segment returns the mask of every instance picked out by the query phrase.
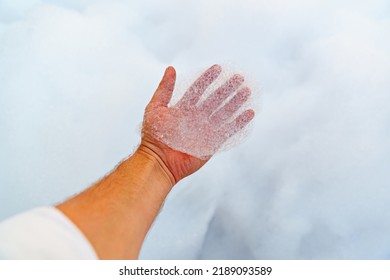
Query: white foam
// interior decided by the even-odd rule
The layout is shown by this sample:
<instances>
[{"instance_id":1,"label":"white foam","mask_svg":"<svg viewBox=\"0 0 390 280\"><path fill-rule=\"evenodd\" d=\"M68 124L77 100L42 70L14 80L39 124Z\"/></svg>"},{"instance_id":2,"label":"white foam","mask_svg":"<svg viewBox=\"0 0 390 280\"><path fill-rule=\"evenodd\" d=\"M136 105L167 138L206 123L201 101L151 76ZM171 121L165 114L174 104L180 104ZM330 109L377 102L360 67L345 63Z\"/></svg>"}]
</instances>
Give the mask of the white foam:
<instances>
[{"instance_id":1,"label":"white foam","mask_svg":"<svg viewBox=\"0 0 390 280\"><path fill-rule=\"evenodd\" d=\"M253 117L254 112L250 105L253 103L253 95L247 86L243 75L235 73L228 69L224 68L222 73L220 66L214 66L202 75L191 84L185 83L186 87L183 86L183 82L179 81L178 90L175 90L173 100L170 105L170 114L169 121L165 118L155 121L153 129L154 135L157 139L170 147L174 149L202 159L212 156L216 152L229 149L238 144L248 135L248 124ZM184 92L183 88L188 88Z\"/></svg>"}]
</instances>

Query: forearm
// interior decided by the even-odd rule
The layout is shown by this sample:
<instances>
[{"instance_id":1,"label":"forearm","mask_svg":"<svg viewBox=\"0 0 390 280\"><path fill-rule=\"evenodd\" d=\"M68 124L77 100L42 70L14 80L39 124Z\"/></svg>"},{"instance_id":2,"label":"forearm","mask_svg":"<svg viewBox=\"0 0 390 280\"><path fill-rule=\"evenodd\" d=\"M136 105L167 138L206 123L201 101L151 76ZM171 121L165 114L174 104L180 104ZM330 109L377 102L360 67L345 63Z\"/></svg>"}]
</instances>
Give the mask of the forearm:
<instances>
[{"instance_id":1,"label":"forearm","mask_svg":"<svg viewBox=\"0 0 390 280\"><path fill-rule=\"evenodd\" d=\"M110 174L82 193L57 206L66 215L81 229L94 247L99 257L103 259L133 259L137 258L143 241L146 234L158 213L161 206L167 195L173 186L174 182L171 175L164 165L152 152L141 146L133 155L123 162Z\"/></svg>"},{"instance_id":2,"label":"forearm","mask_svg":"<svg viewBox=\"0 0 390 280\"><path fill-rule=\"evenodd\" d=\"M162 79L151 100L145 109L142 131L142 141L139 149L129 158L122 163L110 174L84 192L61 204L58 208L73 221L91 242L100 258L107 259L132 259L137 258L143 241L165 198L175 183L195 172L205 164L227 139L248 124L254 116L254 111L249 109L242 112L238 111L250 96L250 89L245 87L237 91L245 79L239 75L234 75L208 97L198 107L198 102L208 86L219 76L222 70L219 65L214 65L202 74L184 94L182 98L172 107L168 106L173 93L176 77L176 73L173 67L167 68ZM183 133L181 127L188 128L193 127L195 133ZM229 121L237 111L238 115L233 121ZM225 104L226 99L232 95L234 96ZM201 124L197 124L198 116Z\"/></svg>"}]
</instances>

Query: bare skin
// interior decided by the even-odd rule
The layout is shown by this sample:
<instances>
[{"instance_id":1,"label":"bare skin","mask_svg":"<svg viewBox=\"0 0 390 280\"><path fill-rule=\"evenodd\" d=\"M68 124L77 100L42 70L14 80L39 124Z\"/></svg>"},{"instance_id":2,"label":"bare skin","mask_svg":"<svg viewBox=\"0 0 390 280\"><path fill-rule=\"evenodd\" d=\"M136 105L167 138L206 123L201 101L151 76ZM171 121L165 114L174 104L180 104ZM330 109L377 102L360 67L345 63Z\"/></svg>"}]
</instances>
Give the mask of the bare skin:
<instances>
[{"instance_id":1,"label":"bare skin","mask_svg":"<svg viewBox=\"0 0 390 280\"><path fill-rule=\"evenodd\" d=\"M172 111L179 112L179 117L182 110L187 110L196 104L200 96L211 82L219 75L220 69L219 65L214 65L201 76L185 94L178 104L171 108L167 106L172 96L176 78L176 73L174 67L168 67L158 87L145 111L141 143L135 153L118 165L111 173L83 192L58 205L57 208L70 218L79 229L83 232L94 248L99 258L104 259L137 259L144 239L159 211L166 197L176 183L195 172L208 161L210 157L202 159L174 150L159 141L154 135L156 118L171 123L176 121L172 116ZM227 124L223 129L230 129L226 137L231 135L251 121L254 116L253 110L247 110L238 117L235 122L240 121L240 125L233 128L232 124ZM236 111L242 105L229 103L225 107L225 111L232 110ZM249 97L248 88L236 93ZM219 112L213 118L221 120L223 113Z\"/></svg>"}]
</instances>

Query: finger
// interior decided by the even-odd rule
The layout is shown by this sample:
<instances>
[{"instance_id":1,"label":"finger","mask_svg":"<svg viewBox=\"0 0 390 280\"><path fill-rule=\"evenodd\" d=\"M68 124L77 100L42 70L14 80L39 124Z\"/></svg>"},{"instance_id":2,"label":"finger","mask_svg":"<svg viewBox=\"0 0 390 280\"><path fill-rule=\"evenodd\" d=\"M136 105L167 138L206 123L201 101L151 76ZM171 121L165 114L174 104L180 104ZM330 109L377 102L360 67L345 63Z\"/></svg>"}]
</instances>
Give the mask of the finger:
<instances>
[{"instance_id":1,"label":"finger","mask_svg":"<svg viewBox=\"0 0 390 280\"><path fill-rule=\"evenodd\" d=\"M239 115L235 120L228 124L223 127L222 131L222 135L224 135L224 141L225 141L232 136L245 127L254 118L255 114L255 113L252 109L248 109Z\"/></svg>"},{"instance_id":2,"label":"finger","mask_svg":"<svg viewBox=\"0 0 390 280\"><path fill-rule=\"evenodd\" d=\"M180 99L176 105L177 106L182 109L187 109L195 106L206 89L221 73L222 69L220 65L215 64L203 73L191 86L185 93L181 99Z\"/></svg>"},{"instance_id":3,"label":"finger","mask_svg":"<svg viewBox=\"0 0 390 280\"><path fill-rule=\"evenodd\" d=\"M216 124L220 123L230 118L249 98L251 94L251 90L247 87L242 88L244 89L239 90L237 94L234 95L232 99L227 102L224 106L214 113L212 115L210 119L210 121Z\"/></svg>"},{"instance_id":4,"label":"finger","mask_svg":"<svg viewBox=\"0 0 390 280\"><path fill-rule=\"evenodd\" d=\"M240 85L244 82L244 77L240 75L234 75L234 76L230 78L227 82L220 87L203 102L199 107L199 111L207 115L211 115L231 94L237 90Z\"/></svg>"},{"instance_id":5,"label":"finger","mask_svg":"<svg viewBox=\"0 0 390 280\"><path fill-rule=\"evenodd\" d=\"M170 66L166 68L166 69L162 79L151 100L148 105L149 108L149 106L156 107L166 107L171 99L173 92L175 84L176 78L176 73L175 69L171 66Z\"/></svg>"}]
</instances>

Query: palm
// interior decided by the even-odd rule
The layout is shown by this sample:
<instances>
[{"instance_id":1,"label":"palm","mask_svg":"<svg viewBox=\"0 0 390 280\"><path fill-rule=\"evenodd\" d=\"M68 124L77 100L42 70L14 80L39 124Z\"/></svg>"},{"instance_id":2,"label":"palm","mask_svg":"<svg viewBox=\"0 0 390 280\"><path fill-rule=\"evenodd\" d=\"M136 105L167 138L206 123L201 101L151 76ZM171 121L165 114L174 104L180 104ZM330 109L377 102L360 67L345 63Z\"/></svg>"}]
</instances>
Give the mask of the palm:
<instances>
[{"instance_id":1,"label":"palm","mask_svg":"<svg viewBox=\"0 0 390 280\"><path fill-rule=\"evenodd\" d=\"M151 149L162 159L177 181L193 173L203 166L207 162L209 158L201 159L196 157L174 149L163 143L156 137L157 131L152 130L150 124L161 122L168 124L174 124L178 120L172 116L169 108L158 108L153 114L145 118L143 128L142 145L143 145Z\"/></svg>"}]
</instances>

